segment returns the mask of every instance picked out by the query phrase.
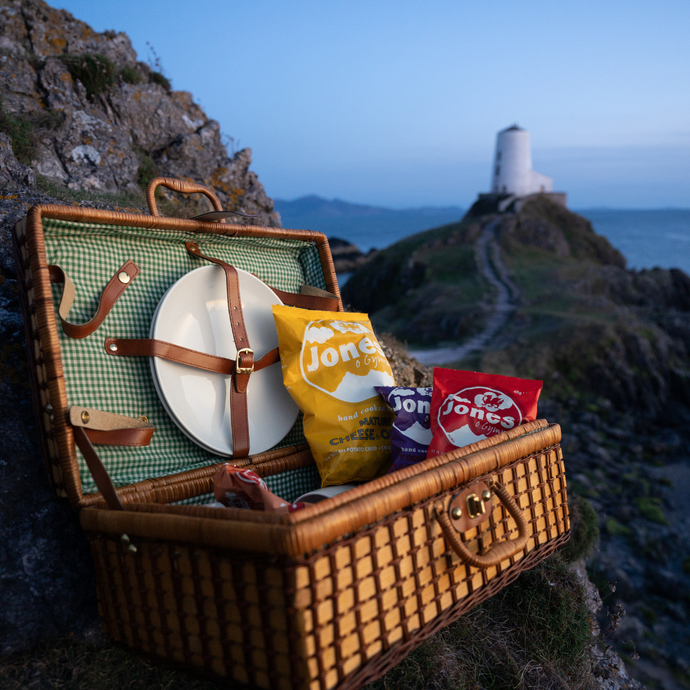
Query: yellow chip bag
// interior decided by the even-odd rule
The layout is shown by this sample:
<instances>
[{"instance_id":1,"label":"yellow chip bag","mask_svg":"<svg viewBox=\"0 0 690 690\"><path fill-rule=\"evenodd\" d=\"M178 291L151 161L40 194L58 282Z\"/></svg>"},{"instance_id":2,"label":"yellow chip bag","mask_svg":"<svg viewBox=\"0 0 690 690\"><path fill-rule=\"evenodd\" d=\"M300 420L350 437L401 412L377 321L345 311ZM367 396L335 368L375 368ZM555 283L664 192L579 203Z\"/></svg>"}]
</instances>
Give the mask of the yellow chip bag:
<instances>
[{"instance_id":1,"label":"yellow chip bag","mask_svg":"<svg viewBox=\"0 0 690 690\"><path fill-rule=\"evenodd\" d=\"M284 384L304 415L304 432L320 474L323 487L372 479L385 471L390 463L390 431L394 416L373 387L395 385L390 365L374 334L367 314L318 311L276 305L272 308L277 328Z\"/></svg>"}]
</instances>

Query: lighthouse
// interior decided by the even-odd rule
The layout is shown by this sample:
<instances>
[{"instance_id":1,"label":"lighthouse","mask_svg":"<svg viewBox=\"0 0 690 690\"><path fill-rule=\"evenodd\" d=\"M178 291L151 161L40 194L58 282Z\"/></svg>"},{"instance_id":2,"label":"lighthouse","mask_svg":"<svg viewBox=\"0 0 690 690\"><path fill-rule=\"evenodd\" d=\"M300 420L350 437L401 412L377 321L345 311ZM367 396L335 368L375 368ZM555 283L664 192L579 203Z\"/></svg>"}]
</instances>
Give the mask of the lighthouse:
<instances>
[{"instance_id":1,"label":"lighthouse","mask_svg":"<svg viewBox=\"0 0 690 690\"><path fill-rule=\"evenodd\" d=\"M491 193L512 195L516 197L523 197L534 194L553 192L553 179L532 169L532 162L530 136L528 130L518 127L516 124L498 133L491 186Z\"/></svg>"}]
</instances>

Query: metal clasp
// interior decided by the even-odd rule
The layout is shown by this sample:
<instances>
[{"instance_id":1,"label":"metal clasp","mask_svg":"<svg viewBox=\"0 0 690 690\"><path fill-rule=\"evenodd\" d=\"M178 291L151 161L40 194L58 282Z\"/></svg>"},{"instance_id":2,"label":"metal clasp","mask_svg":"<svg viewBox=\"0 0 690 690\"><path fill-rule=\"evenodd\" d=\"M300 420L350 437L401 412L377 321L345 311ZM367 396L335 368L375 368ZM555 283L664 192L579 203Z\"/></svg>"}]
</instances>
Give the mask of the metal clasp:
<instances>
[{"instance_id":1,"label":"metal clasp","mask_svg":"<svg viewBox=\"0 0 690 690\"><path fill-rule=\"evenodd\" d=\"M253 373L254 369L254 351L249 348L242 348L237 351L235 370L235 373L240 374L249 374ZM240 358L242 354L252 355L252 363L251 367L240 367Z\"/></svg>"},{"instance_id":2,"label":"metal clasp","mask_svg":"<svg viewBox=\"0 0 690 690\"><path fill-rule=\"evenodd\" d=\"M488 478L474 483L462 490L452 498L447 510L452 528L457 532L462 533L478 526L490 519L492 512L492 491L490 487L493 481Z\"/></svg>"},{"instance_id":3,"label":"metal clasp","mask_svg":"<svg viewBox=\"0 0 690 690\"><path fill-rule=\"evenodd\" d=\"M485 514L485 507L483 501L474 493L471 494L466 497L466 504L469 517L473 519L481 515Z\"/></svg>"}]
</instances>

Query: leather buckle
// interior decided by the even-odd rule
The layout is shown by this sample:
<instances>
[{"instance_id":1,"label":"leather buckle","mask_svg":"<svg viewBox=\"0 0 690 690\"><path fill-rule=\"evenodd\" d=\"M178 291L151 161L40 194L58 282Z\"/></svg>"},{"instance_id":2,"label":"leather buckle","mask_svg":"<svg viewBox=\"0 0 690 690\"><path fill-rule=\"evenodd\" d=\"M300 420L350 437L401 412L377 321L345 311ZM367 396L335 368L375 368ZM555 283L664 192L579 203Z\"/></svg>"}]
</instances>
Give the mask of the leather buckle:
<instances>
[{"instance_id":1,"label":"leather buckle","mask_svg":"<svg viewBox=\"0 0 690 690\"><path fill-rule=\"evenodd\" d=\"M250 374L254 372L254 351L249 348L242 348L237 351L235 370L235 374ZM244 354L251 355L252 359L252 363L250 367L244 367L240 366L241 356Z\"/></svg>"}]
</instances>

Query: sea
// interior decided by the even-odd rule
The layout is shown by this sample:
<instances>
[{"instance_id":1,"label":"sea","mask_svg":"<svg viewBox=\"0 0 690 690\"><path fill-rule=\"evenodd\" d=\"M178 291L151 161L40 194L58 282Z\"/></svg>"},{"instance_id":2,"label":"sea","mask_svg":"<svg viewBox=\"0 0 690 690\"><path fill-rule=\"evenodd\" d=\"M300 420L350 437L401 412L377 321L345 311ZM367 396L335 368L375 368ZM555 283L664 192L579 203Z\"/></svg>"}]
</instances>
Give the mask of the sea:
<instances>
[{"instance_id":1,"label":"sea","mask_svg":"<svg viewBox=\"0 0 690 690\"><path fill-rule=\"evenodd\" d=\"M276 208L281 214L284 227L318 230L331 238L336 237L350 242L366 253L371 249L382 249L412 234L458 221L464 216L465 210L459 207L437 207L398 209L360 205L336 199L328 200L313 195L290 201L276 200ZM690 209L676 209L626 210L602 208L574 209L590 220L596 232L606 237L626 257L629 268L646 269L655 267L668 268L680 268L690 275Z\"/></svg>"},{"instance_id":2,"label":"sea","mask_svg":"<svg viewBox=\"0 0 690 690\"><path fill-rule=\"evenodd\" d=\"M690 275L690 209L615 210L611 209L585 209L575 211L591 221L596 232L604 236L626 257L629 268L641 269L657 267L666 268L679 268Z\"/></svg>"}]
</instances>

